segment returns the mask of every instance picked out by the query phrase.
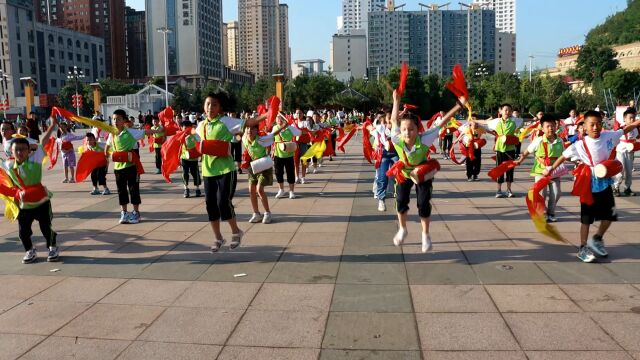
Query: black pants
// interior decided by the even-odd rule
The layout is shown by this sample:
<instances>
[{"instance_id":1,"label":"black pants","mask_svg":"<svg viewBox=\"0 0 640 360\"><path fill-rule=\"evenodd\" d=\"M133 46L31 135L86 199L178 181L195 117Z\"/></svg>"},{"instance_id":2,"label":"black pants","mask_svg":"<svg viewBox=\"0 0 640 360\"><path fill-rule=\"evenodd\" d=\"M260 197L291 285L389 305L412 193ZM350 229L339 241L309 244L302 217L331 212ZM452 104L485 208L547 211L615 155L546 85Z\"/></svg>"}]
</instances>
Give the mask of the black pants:
<instances>
[{"instance_id":1,"label":"black pants","mask_svg":"<svg viewBox=\"0 0 640 360\"><path fill-rule=\"evenodd\" d=\"M155 151L155 161L156 167L157 169L161 169L162 164L161 147L160 149L159 147L154 149Z\"/></svg>"},{"instance_id":2,"label":"black pants","mask_svg":"<svg viewBox=\"0 0 640 360\"><path fill-rule=\"evenodd\" d=\"M515 158L518 158L519 157L521 153L521 149L522 143L519 143L515 145L516 149L515 150Z\"/></svg>"},{"instance_id":3,"label":"black pants","mask_svg":"<svg viewBox=\"0 0 640 360\"><path fill-rule=\"evenodd\" d=\"M32 234L32 225L34 220L37 220L39 224L41 232L46 240L47 247L56 246L56 240L57 234L52 228L52 217L53 217L50 200L35 208L31 209L21 209L18 214L19 237L24 247L25 251L31 250L33 246L31 238Z\"/></svg>"},{"instance_id":4,"label":"black pants","mask_svg":"<svg viewBox=\"0 0 640 360\"><path fill-rule=\"evenodd\" d=\"M274 158L274 163L276 179L278 183L284 183L284 172L286 169L287 181L288 184L295 184L295 170L294 157L284 158L280 158L276 156Z\"/></svg>"},{"instance_id":5,"label":"black pants","mask_svg":"<svg viewBox=\"0 0 640 360\"><path fill-rule=\"evenodd\" d=\"M420 217L425 218L430 217L432 209L430 202L432 195L432 180L429 180L416 185L416 189L418 212ZM411 194L411 189L415 184L409 179L400 184L396 184L396 211L401 214L406 213L409 209L409 205Z\"/></svg>"},{"instance_id":6,"label":"black pants","mask_svg":"<svg viewBox=\"0 0 640 360\"><path fill-rule=\"evenodd\" d=\"M91 173L91 180L94 187L97 187L98 185L106 187L106 179L107 167L101 167L94 169Z\"/></svg>"},{"instance_id":7,"label":"black pants","mask_svg":"<svg viewBox=\"0 0 640 360\"><path fill-rule=\"evenodd\" d=\"M331 135L331 139L332 147L334 151L334 155L332 156L336 156L337 155L336 148L336 143L337 135L336 133L332 133Z\"/></svg>"},{"instance_id":8,"label":"black pants","mask_svg":"<svg viewBox=\"0 0 640 360\"><path fill-rule=\"evenodd\" d=\"M131 202L133 205L137 205L141 204L138 175L135 166L131 166L124 169L114 170L118 192L119 202L120 205L125 205L129 204L129 195L131 198Z\"/></svg>"},{"instance_id":9,"label":"black pants","mask_svg":"<svg viewBox=\"0 0 640 360\"><path fill-rule=\"evenodd\" d=\"M496 154L496 164L499 165L508 160L516 160L515 149L510 151L503 152L497 151ZM514 169L510 169L512 170L507 171L505 175L500 176L498 179L498 184L501 184L505 182L505 176L506 174L506 182L509 183L513 182L514 178Z\"/></svg>"},{"instance_id":10,"label":"black pants","mask_svg":"<svg viewBox=\"0 0 640 360\"><path fill-rule=\"evenodd\" d=\"M209 221L216 221L221 220L225 221L235 217L234 207L232 201L235 192L237 181L237 171L232 171L232 172L222 175L210 177L204 177L205 202Z\"/></svg>"},{"instance_id":11,"label":"black pants","mask_svg":"<svg viewBox=\"0 0 640 360\"><path fill-rule=\"evenodd\" d=\"M443 137L442 148L445 154L449 154L449 152L451 148L453 140L453 134L448 134Z\"/></svg>"},{"instance_id":12,"label":"black pants","mask_svg":"<svg viewBox=\"0 0 640 360\"><path fill-rule=\"evenodd\" d=\"M240 142L231 142L231 153L235 162L241 162L242 160L242 146Z\"/></svg>"},{"instance_id":13,"label":"black pants","mask_svg":"<svg viewBox=\"0 0 640 360\"><path fill-rule=\"evenodd\" d=\"M198 161L193 161L189 160L181 159L181 164L183 171L182 177L184 186L188 186L189 180L189 173L193 179L194 186L198 186L201 185L201 180L198 165Z\"/></svg>"},{"instance_id":14,"label":"black pants","mask_svg":"<svg viewBox=\"0 0 640 360\"><path fill-rule=\"evenodd\" d=\"M480 172L481 164L481 159L482 153L481 149L474 149L474 158L473 162L468 156L466 159L466 170L467 178L471 178L473 176L478 176Z\"/></svg>"}]
</instances>

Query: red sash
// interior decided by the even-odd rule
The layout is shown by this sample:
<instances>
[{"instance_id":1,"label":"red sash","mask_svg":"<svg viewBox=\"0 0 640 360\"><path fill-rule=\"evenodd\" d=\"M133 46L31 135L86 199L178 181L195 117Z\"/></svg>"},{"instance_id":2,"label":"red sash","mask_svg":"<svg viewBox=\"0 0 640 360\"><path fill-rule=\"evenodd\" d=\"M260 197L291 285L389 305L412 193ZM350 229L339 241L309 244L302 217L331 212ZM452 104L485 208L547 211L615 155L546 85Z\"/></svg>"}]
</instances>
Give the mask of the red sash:
<instances>
[{"instance_id":1,"label":"red sash","mask_svg":"<svg viewBox=\"0 0 640 360\"><path fill-rule=\"evenodd\" d=\"M20 203L27 204L36 204L40 202L49 195L47 189L40 183L33 185L27 186L22 179L19 174L18 169L12 169L19 183L21 188L16 194L15 200Z\"/></svg>"}]
</instances>

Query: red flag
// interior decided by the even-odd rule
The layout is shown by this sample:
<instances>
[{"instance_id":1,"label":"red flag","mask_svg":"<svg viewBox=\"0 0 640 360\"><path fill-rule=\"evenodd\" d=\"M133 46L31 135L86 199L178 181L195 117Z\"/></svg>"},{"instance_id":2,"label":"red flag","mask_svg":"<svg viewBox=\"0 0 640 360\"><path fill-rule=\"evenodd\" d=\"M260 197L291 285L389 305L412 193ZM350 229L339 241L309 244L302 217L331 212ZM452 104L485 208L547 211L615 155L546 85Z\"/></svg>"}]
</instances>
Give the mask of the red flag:
<instances>
[{"instance_id":1,"label":"red flag","mask_svg":"<svg viewBox=\"0 0 640 360\"><path fill-rule=\"evenodd\" d=\"M94 169L107 166L107 160L104 152L92 151L88 150L83 152L78 161L76 171L76 182L79 183L83 182L91 173Z\"/></svg>"},{"instance_id":2,"label":"red flag","mask_svg":"<svg viewBox=\"0 0 640 360\"><path fill-rule=\"evenodd\" d=\"M276 118L279 112L280 103L280 99L276 96L271 96L268 101L269 106L268 109L267 113L266 126L270 129L273 125Z\"/></svg>"},{"instance_id":3,"label":"red flag","mask_svg":"<svg viewBox=\"0 0 640 360\"><path fill-rule=\"evenodd\" d=\"M467 85L461 66L458 64L456 64L453 69L452 76L452 82L447 83L447 88L457 97L463 96L468 99L469 97Z\"/></svg>"},{"instance_id":4,"label":"red flag","mask_svg":"<svg viewBox=\"0 0 640 360\"><path fill-rule=\"evenodd\" d=\"M345 146L354 135L356 133L357 129L358 128L354 127L353 128L347 135L340 139L339 143L337 145L337 149L342 152L345 153Z\"/></svg>"},{"instance_id":5,"label":"red flag","mask_svg":"<svg viewBox=\"0 0 640 360\"><path fill-rule=\"evenodd\" d=\"M397 94L399 98L401 98L405 90L406 86L406 82L408 75L408 64L405 62L403 62L401 68L399 80L399 84L397 90Z\"/></svg>"},{"instance_id":6,"label":"red flag","mask_svg":"<svg viewBox=\"0 0 640 360\"><path fill-rule=\"evenodd\" d=\"M331 134L329 129L325 129L323 132L327 140L327 145L323 155L326 156L331 156L336 155L335 151L333 147L333 144L331 140Z\"/></svg>"},{"instance_id":7,"label":"red flag","mask_svg":"<svg viewBox=\"0 0 640 360\"><path fill-rule=\"evenodd\" d=\"M515 161L513 160L507 160L499 165L488 172L489 177L490 177L495 181L497 181L499 177L506 173L508 171L515 168L517 165Z\"/></svg>"},{"instance_id":8,"label":"red flag","mask_svg":"<svg viewBox=\"0 0 640 360\"><path fill-rule=\"evenodd\" d=\"M174 120L174 113L173 109L169 106L164 109L159 113L158 112L158 117L161 121L162 125L164 128L164 132L165 136L170 136L174 135L179 131L179 127L177 125Z\"/></svg>"},{"instance_id":9,"label":"red flag","mask_svg":"<svg viewBox=\"0 0 640 360\"><path fill-rule=\"evenodd\" d=\"M188 128L183 131L178 132L162 145L161 149L162 163L162 175L168 183L171 183L169 175L177 169L180 162L180 155L181 147L184 143L186 136L191 133L191 128Z\"/></svg>"},{"instance_id":10,"label":"red flag","mask_svg":"<svg viewBox=\"0 0 640 360\"><path fill-rule=\"evenodd\" d=\"M47 169L50 170L56 165L59 154L59 149L57 145L56 139L52 137L50 137L47 143L48 144L45 144L43 149L49 158L50 164Z\"/></svg>"}]
</instances>

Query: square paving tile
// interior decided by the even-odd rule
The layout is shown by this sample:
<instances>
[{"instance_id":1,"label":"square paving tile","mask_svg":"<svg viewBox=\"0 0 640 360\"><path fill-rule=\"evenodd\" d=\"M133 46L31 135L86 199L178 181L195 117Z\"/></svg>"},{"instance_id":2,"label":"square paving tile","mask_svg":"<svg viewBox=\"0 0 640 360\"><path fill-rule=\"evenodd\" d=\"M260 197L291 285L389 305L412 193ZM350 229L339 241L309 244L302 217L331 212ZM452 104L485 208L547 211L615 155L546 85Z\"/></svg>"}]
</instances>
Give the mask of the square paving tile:
<instances>
[{"instance_id":1,"label":"square paving tile","mask_svg":"<svg viewBox=\"0 0 640 360\"><path fill-rule=\"evenodd\" d=\"M451 313L425 313L416 315L422 348L426 350L519 350L519 346L499 314L491 313L471 313L467 314Z\"/></svg>"},{"instance_id":2,"label":"square paving tile","mask_svg":"<svg viewBox=\"0 0 640 360\"><path fill-rule=\"evenodd\" d=\"M135 279L131 279L101 300L100 303L123 304L144 305L167 306L171 305L175 300L179 296L190 286L191 282L186 281L151 280Z\"/></svg>"},{"instance_id":3,"label":"square paving tile","mask_svg":"<svg viewBox=\"0 0 640 360\"><path fill-rule=\"evenodd\" d=\"M97 302L127 280L121 279L97 278L88 278L70 277L61 282L56 284L34 297L33 300L48 301L83 302Z\"/></svg>"},{"instance_id":4,"label":"square paving tile","mask_svg":"<svg viewBox=\"0 0 640 360\"><path fill-rule=\"evenodd\" d=\"M33 349L24 355L21 359L29 360L34 359L115 359L130 343L130 341L118 340L90 339L75 337L55 337L53 336L48 338Z\"/></svg>"},{"instance_id":5,"label":"square paving tile","mask_svg":"<svg viewBox=\"0 0 640 360\"><path fill-rule=\"evenodd\" d=\"M0 287L2 289L3 298L22 299L27 299L37 294L59 282L64 280L64 277L44 276L7 275L0 275Z\"/></svg>"},{"instance_id":6,"label":"square paving tile","mask_svg":"<svg viewBox=\"0 0 640 360\"><path fill-rule=\"evenodd\" d=\"M406 268L409 281L409 284L430 285L456 285L479 284L479 281L472 269L470 265L456 264L406 264Z\"/></svg>"},{"instance_id":7,"label":"square paving tile","mask_svg":"<svg viewBox=\"0 0 640 360\"><path fill-rule=\"evenodd\" d=\"M614 311L627 312L636 307L640 307L640 291L632 286L624 284L595 284L591 285L562 285L561 287L568 295L572 299L581 307L586 311Z\"/></svg>"},{"instance_id":8,"label":"square paving tile","mask_svg":"<svg viewBox=\"0 0 640 360\"><path fill-rule=\"evenodd\" d=\"M83 312L91 305L86 303L73 303L36 301L27 301L0 315L0 328L4 332L11 333L49 335Z\"/></svg>"},{"instance_id":9,"label":"square paving tile","mask_svg":"<svg viewBox=\"0 0 640 360\"><path fill-rule=\"evenodd\" d=\"M528 359L522 351L427 351L423 353L425 359L434 360L523 360Z\"/></svg>"},{"instance_id":10,"label":"square paving tile","mask_svg":"<svg viewBox=\"0 0 640 360\"><path fill-rule=\"evenodd\" d=\"M415 320L413 314L401 313L363 313L334 312L330 313L324 338L322 348L334 349L365 350L419 350L418 336L415 330Z\"/></svg>"},{"instance_id":11,"label":"square paving tile","mask_svg":"<svg viewBox=\"0 0 640 360\"><path fill-rule=\"evenodd\" d=\"M319 312L328 311L331 304L334 284L287 284L265 283L251 303L250 309L255 310L271 310L294 311L306 311Z\"/></svg>"},{"instance_id":12,"label":"square paving tile","mask_svg":"<svg viewBox=\"0 0 640 360\"><path fill-rule=\"evenodd\" d=\"M18 334L6 334L0 333L0 350L0 360L11 360L16 359L47 337L43 336Z\"/></svg>"},{"instance_id":13,"label":"square paving tile","mask_svg":"<svg viewBox=\"0 0 640 360\"><path fill-rule=\"evenodd\" d=\"M96 304L90 309L72 321L55 334L59 336L71 336L106 339L133 340L149 326L162 312L165 308L161 307L130 305Z\"/></svg>"},{"instance_id":14,"label":"square paving tile","mask_svg":"<svg viewBox=\"0 0 640 360\"><path fill-rule=\"evenodd\" d=\"M137 340L183 343L200 344L223 345L226 340L238 322L243 312L240 310L216 309L182 308L168 308Z\"/></svg>"},{"instance_id":15,"label":"square paving tile","mask_svg":"<svg viewBox=\"0 0 640 360\"><path fill-rule=\"evenodd\" d=\"M173 306L187 307L208 308L233 309L239 310L246 309L260 287L260 284L252 283L213 282L197 281L192 283L190 287L174 302Z\"/></svg>"},{"instance_id":16,"label":"square paving tile","mask_svg":"<svg viewBox=\"0 0 640 360\"><path fill-rule=\"evenodd\" d=\"M619 346L586 315L582 313L508 313L502 314L524 350L620 350Z\"/></svg>"},{"instance_id":17,"label":"square paving tile","mask_svg":"<svg viewBox=\"0 0 640 360\"><path fill-rule=\"evenodd\" d=\"M20 303L24 301L23 299L9 298L0 298L0 314L12 308Z\"/></svg>"},{"instance_id":18,"label":"square paving tile","mask_svg":"<svg viewBox=\"0 0 640 360\"><path fill-rule=\"evenodd\" d=\"M254 346L281 347L319 348L322 340L327 313L323 312L266 311L254 310L248 310L228 341L229 345Z\"/></svg>"},{"instance_id":19,"label":"square paving tile","mask_svg":"<svg viewBox=\"0 0 640 360\"><path fill-rule=\"evenodd\" d=\"M275 262L216 262L207 269L198 279L200 281L217 281L240 282L261 283L265 281L276 264Z\"/></svg>"},{"instance_id":20,"label":"square paving tile","mask_svg":"<svg viewBox=\"0 0 640 360\"><path fill-rule=\"evenodd\" d=\"M338 284L335 289L331 306L331 311L344 312L370 312L383 313L388 312L393 313L412 312L411 301L408 285L379 285L349 284Z\"/></svg>"},{"instance_id":21,"label":"square paving tile","mask_svg":"<svg viewBox=\"0 0 640 360\"><path fill-rule=\"evenodd\" d=\"M136 341L123 352L118 358L120 360L128 360L151 359L157 360L196 359L215 359L221 351L222 347L213 345L188 344L170 343L154 342Z\"/></svg>"},{"instance_id":22,"label":"square paving tile","mask_svg":"<svg viewBox=\"0 0 640 360\"><path fill-rule=\"evenodd\" d=\"M404 256L404 261L409 264L427 263L428 264L441 263L464 264L468 264L464 254L458 246L454 244L448 244L442 245L438 244L434 244L434 249L426 253L422 253L421 249L421 245L403 245L402 248Z\"/></svg>"},{"instance_id":23,"label":"square paving tile","mask_svg":"<svg viewBox=\"0 0 640 360\"><path fill-rule=\"evenodd\" d=\"M556 285L487 285L486 288L496 304L500 312L581 312L580 308L574 304L572 300Z\"/></svg>"},{"instance_id":24,"label":"square paving tile","mask_svg":"<svg viewBox=\"0 0 640 360\"><path fill-rule=\"evenodd\" d=\"M339 263L337 262L323 262L301 263L288 263L278 262L273 269L266 280L266 282L284 283L308 283L312 284L319 283L335 283L338 271Z\"/></svg>"},{"instance_id":25,"label":"square paving tile","mask_svg":"<svg viewBox=\"0 0 640 360\"><path fill-rule=\"evenodd\" d=\"M212 265L208 263L201 263L190 261L169 261L161 260L153 263L145 268L133 277L135 278L150 279L182 280L196 280Z\"/></svg>"},{"instance_id":26,"label":"square paving tile","mask_svg":"<svg viewBox=\"0 0 640 360\"><path fill-rule=\"evenodd\" d=\"M306 233L298 232L292 237L290 245L299 246L342 246L344 245L346 233L342 232Z\"/></svg>"},{"instance_id":27,"label":"square paving tile","mask_svg":"<svg viewBox=\"0 0 640 360\"><path fill-rule=\"evenodd\" d=\"M619 344L627 351L640 351L640 314L634 313L590 313L591 317Z\"/></svg>"},{"instance_id":28,"label":"square paving tile","mask_svg":"<svg viewBox=\"0 0 640 360\"><path fill-rule=\"evenodd\" d=\"M573 360L577 359L584 360L600 360L604 359L611 360L632 360L632 358L623 351L527 351L526 354L529 360Z\"/></svg>"},{"instance_id":29,"label":"square paving tile","mask_svg":"<svg viewBox=\"0 0 640 360\"><path fill-rule=\"evenodd\" d=\"M483 284L549 284L553 282L540 270L536 264L530 263L489 263L485 264L472 265L478 277Z\"/></svg>"},{"instance_id":30,"label":"square paving tile","mask_svg":"<svg viewBox=\"0 0 640 360\"><path fill-rule=\"evenodd\" d=\"M556 284L595 284L602 283L607 284L624 283L623 279L601 264L587 264L575 262L576 263L539 263L538 265Z\"/></svg>"},{"instance_id":31,"label":"square paving tile","mask_svg":"<svg viewBox=\"0 0 640 360\"><path fill-rule=\"evenodd\" d=\"M258 359L263 360L276 360L285 359L308 360L317 360L319 349L298 349L276 348L252 347L230 346L226 346L218 358L218 360L254 360Z\"/></svg>"},{"instance_id":32,"label":"square paving tile","mask_svg":"<svg viewBox=\"0 0 640 360\"><path fill-rule=\"evenodd\" d=\"M490 298L482 286L478 285L411 285L411 289L415 312L419 313L424 312L469 312L473 313L490 312L497 312L497 311Z\"/></svg>"},{"instance_id":33,"label":"square paving tile","mask_svg":"<svg viewBox=\"0 0 640 360\"><path fill-rule=\"evenodd\" d=\"M632 283L636 283L640 282L640 263L612 263L610 264L605 264L605 266L619 276L628 282Z\"/></svg>"},{"instance_id":34,"label":"square paving tile","mask_svg":"<svg viewBox=\"0 0 640 360\"><path fill-rule=\"evenodd\" d=\"M393 285L400 284L407 284L407 278L404 264L400 263L364 263L342 262L339 270L337 283L344 284L389 284Z\"/></svg>"},{"instance_id":35,"label":"square paving tile","mask_svg":"<svg viewBox=\"0 0 640 360\"><path fill-rule=\"evenodd\" d=\"M369 350L343 350L323 349L320 356L320 360L360 360L364 359L371 360L419 360L421 359L419 351L391 351Z\"/></svg>"}]
</instances>

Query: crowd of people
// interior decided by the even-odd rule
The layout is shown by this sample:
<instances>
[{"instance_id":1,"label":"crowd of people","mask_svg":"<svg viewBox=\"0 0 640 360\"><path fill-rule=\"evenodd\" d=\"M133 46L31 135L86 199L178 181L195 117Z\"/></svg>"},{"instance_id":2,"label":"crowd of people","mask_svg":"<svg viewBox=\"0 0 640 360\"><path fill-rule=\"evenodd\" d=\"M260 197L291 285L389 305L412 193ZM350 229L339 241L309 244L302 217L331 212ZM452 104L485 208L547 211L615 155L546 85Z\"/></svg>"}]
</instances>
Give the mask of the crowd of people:
<instances>
[{"instance_id":1,"label":"crowd of people","mask_svg":"<svg viewBox=\"0 0 640 360\"><path fill-rule=\"evenodd\" d=\"M65 183L75 183L78 164L74 141L84 142L77 150L81 155L94 154L95 163L91 168L92 195L111 195L107 182L108 167L112 162L120 209L119 223L136 224L141 221L140 176L144 171L139 156L145 139L155 154L156 173L165 175L165 163L172 138L180 139L176 159L182 168L183 197L201 197L204 192L206 213L213 233L211 251L216 253L227 241L221 233L221 222L227 222L231 230L229 249L242 245L243 232L238 226L233 202L239 175L247 175L252 213L248 221L252 223L270 224L273 219L267 193L276 180L275 199L296 199L296 187L309 183L308 173L316 173L325 161L334 161L336 149L344 145L357 130L362 132L363 155L374 166L373 197L376 199L378 211L387 211L387 198L393 197L399 227L391 242L399 247L408 238L407 224L412 189L415 187L423 253L433 248L429 230L434 179L441 165L435 158L439 154L441 160L464 165L468 182L480 181L484 145L494 138L496 198L511 198L517 195L513 193L514 169L531 156L534 160L530 175L536 183L547 178L551 181L541 191L546 200L545 219L549 224L557 221L557 201L561 198L561 183L571 169L575 180L574 193L581 195L580 246L577 257L586 263L607 255L604 236L612 221L617 221L614 197L635 195L631 189L634 155L640 122L631 106L612 130L603 130L603 113L588 111L579 116L574 109L566 119L559 119L540 112L527 125L510 104L500 106L498 118L480 120L475 113L462 120L460 113L468 104L462 95L452 110L437 113L428 121L423 121L408 107L401 109L400 95L394 90L392 106L368 114L298 109L289 114L279 113L270 120L267 113L233 113L228 109L229 98L223 93L212 93L205 97L202 114L178 113L173 119L181 135L169 135L158 114L138 115L138 127L135 118L118 109L109 118L114 130L112 133L96 128L80 136L70 129L71 124L53 115L43 135L28 127L23 131L12 122L1 123L2 141L4 147L2 178L5 200L15 200L20 238L26 251L23 263L32 263L38 258L31 240L33 220L37 220L48 245L47 261L58 261L60 255L52 226L51 194L42 183L43 160L51 149L44 149L57 132L55 143L62 153ZM589 237L589 226L597 220L602 222L594 235ZM601 164L608 166L603 176L596 169ZM619 171L610 170L612 160L617 160ZM576 192L577 184L587 188ZM15 197L6 195L11 188Z\"/></svg>"}]
</instances>

